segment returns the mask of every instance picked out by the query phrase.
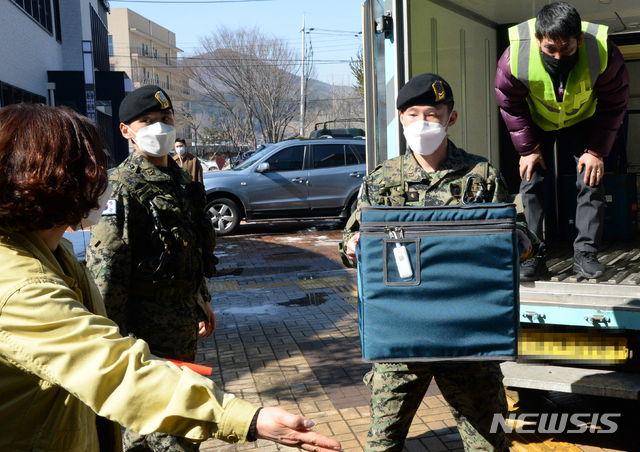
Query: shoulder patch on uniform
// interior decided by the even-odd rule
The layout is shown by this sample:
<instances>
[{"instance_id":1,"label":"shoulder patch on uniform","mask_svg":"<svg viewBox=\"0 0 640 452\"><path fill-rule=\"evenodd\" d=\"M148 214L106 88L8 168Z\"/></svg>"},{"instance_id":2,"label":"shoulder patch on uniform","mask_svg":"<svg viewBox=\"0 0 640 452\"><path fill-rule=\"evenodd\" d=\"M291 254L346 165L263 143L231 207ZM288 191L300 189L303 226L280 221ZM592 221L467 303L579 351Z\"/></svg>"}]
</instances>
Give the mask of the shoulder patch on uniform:
<instances>
[{"instance_id":1,"label":"shoulder patch on uniform","mask_svg":"<svg viewBox=\"0 0 640 452\"><path fill-rule=\"evenodd\" d=\"M117 211L117 203L116 199L109 199L106 206L102 213L103 217L105 215L115 215Z\"/></svg>"}]
</instances>

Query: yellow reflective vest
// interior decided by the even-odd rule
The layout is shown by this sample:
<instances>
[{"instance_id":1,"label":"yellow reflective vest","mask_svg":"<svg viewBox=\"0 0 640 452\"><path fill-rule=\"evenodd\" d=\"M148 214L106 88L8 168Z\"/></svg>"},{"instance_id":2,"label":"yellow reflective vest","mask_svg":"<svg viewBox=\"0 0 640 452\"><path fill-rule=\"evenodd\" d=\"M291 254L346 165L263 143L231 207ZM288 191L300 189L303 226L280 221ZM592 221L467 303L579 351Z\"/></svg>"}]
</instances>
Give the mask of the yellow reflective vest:
<instances>
[{"instance_id":1,"label":"yellow reflective vest","mask_svg":"<svg viewBox=\"0 0 640 452\"><path fill-rule=\"evenodd\" d=\"M556 130L574 125L593 115L596 109L597 100L593 89L598 77L606 69L608 56L607 41L607 33L608 27L582 21L582 30L584 34L583 44L578 48L579 56L578 61L569 74L562 100L558 103L551 75L545 69L535 37L535 27L536 19L534 18L509 29L510 47L510 62L512 75L522 82L529 91L528 102L533 121L545 131Z\"/></svg>"}]
</instances>

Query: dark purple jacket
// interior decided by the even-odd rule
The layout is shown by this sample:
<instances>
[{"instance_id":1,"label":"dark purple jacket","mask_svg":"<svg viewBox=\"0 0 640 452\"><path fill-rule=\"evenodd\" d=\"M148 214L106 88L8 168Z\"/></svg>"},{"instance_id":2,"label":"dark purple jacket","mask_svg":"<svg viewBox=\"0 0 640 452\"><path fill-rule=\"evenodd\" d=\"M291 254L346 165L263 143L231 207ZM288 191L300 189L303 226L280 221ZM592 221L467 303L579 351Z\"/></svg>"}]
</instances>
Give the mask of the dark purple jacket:
<instances>
[{"instance_id":1,"label":"dark purple jacket","mask_svg":"<svg viewBox=\"0 0 640 452\"><path fill-rule=\"evenodd\" d=\"M625 114L629 97L629 78L622 54L614 43L608 41L608 63L604 72L600 74L594 87L597 100L595 114L591 117L593 121L587 149L603 157L608 155L613 145L617 133ZM510 47L505 50L499 61L495 81L495 86L497 102L516 149L522 156L531 154L539 144L534 125L526 99L529 93L525 85L512 75L510 65Z\"/></svg>"}]
</instances>

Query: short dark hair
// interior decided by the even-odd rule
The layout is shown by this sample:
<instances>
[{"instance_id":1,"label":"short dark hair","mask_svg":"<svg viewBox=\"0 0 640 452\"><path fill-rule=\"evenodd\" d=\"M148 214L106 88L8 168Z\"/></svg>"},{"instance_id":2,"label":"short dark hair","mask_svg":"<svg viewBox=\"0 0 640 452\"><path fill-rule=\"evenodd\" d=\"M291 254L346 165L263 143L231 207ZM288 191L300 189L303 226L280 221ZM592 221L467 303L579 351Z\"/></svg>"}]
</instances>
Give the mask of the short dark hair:
<instances>
[{"instance_id":1,"label":"short dark hair","mask_svg":"<svg viewBox=\"0 0 640 452\"><path fill-rule=\"evenodd\" d=\"M182 138L177 138L175 141L175 143L178 143L179 142L185 145L186 147L186 141Z\"/></svg>"},{"instance_id":2,"label":"short dark hair","mask_svg":"<svg viewBox=\"0 0 640 452\"><path fill-rule=\"evenodd\" d=\"M56 108L38 104L22 103L0 108L0 168L4 168L0 180L0 228L9 231L29 231L44 230L59 226L77 224L93 209L98 208L98 198L105 190L108 183L105 154L106 144L99 128L89 119L68 108Z\"/></svg>"},{"instance_id":3,"label":"short dark hair","mask_svg":"<svg viewBox=\"0 0 640 452\"><path fill-rule=\"evenodd\" d=\"M536 18L535 33L537 39L541 41L545 37L554 41L564 39L568 39L572 37L578 40L580 39L582 32L581 18L577 10L570 4L563 2L558 2L544 6L539 12Z\"/></svg>"}]
</instances>

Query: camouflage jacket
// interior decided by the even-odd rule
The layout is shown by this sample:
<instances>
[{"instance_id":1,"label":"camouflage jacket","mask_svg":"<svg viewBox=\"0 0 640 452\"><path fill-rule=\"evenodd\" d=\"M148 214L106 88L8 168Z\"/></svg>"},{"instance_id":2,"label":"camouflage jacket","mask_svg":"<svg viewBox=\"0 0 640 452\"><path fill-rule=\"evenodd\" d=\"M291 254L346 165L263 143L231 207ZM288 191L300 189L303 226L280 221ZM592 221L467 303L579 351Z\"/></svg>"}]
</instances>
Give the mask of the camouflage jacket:
<instances>
[{"instance_id":1,"label":"camouflage jacket","mask_svg":"<svg viewBox=\"0 0 640 452\"><path fill-rule=\"evenodd\" d=\"M151 298L157 303L179 302L183 305L198 304L203 309L191 309L195 321L205 320L204 302L210 299L204 279L213 275L217 260L213 254L215 243L215 234L211 221L205 211L205 194L202 184L195 182L169 157L167 169L157 167L135 151L108 178L113 189L112 201L115 200L115 212L104 213L99 223L92 228L90 241L86 254L87 265L103 296L109 317L119 325L123 336L131 332L127 325L142 298Z\"/></svg>"},{"instance_id":2,"label":"camouflage jacket","mask_svg":"<svg viewBox=\"0 0 640 452\"><path fill-rule=\"evenodd\" d=\"M433 172L427 172L418 163L409 149L404 155L386 161L364 178L356 209L348 221L344 233L344 240L339 245L342 261L346 266L355 267L356 263L346 256L346 243L359 230L361 206L376 205L401 206L429 206L463 204L463 198L466 203L485 202L511 202L505 182L498 170L489 164L485 158L471 154L457 147L449 139L448 144L448 156L441 168ZM519 218L521 228L527 229L521 214ZM538 241L530 233L533 242Z\"/></svg>"}]
</instances>

